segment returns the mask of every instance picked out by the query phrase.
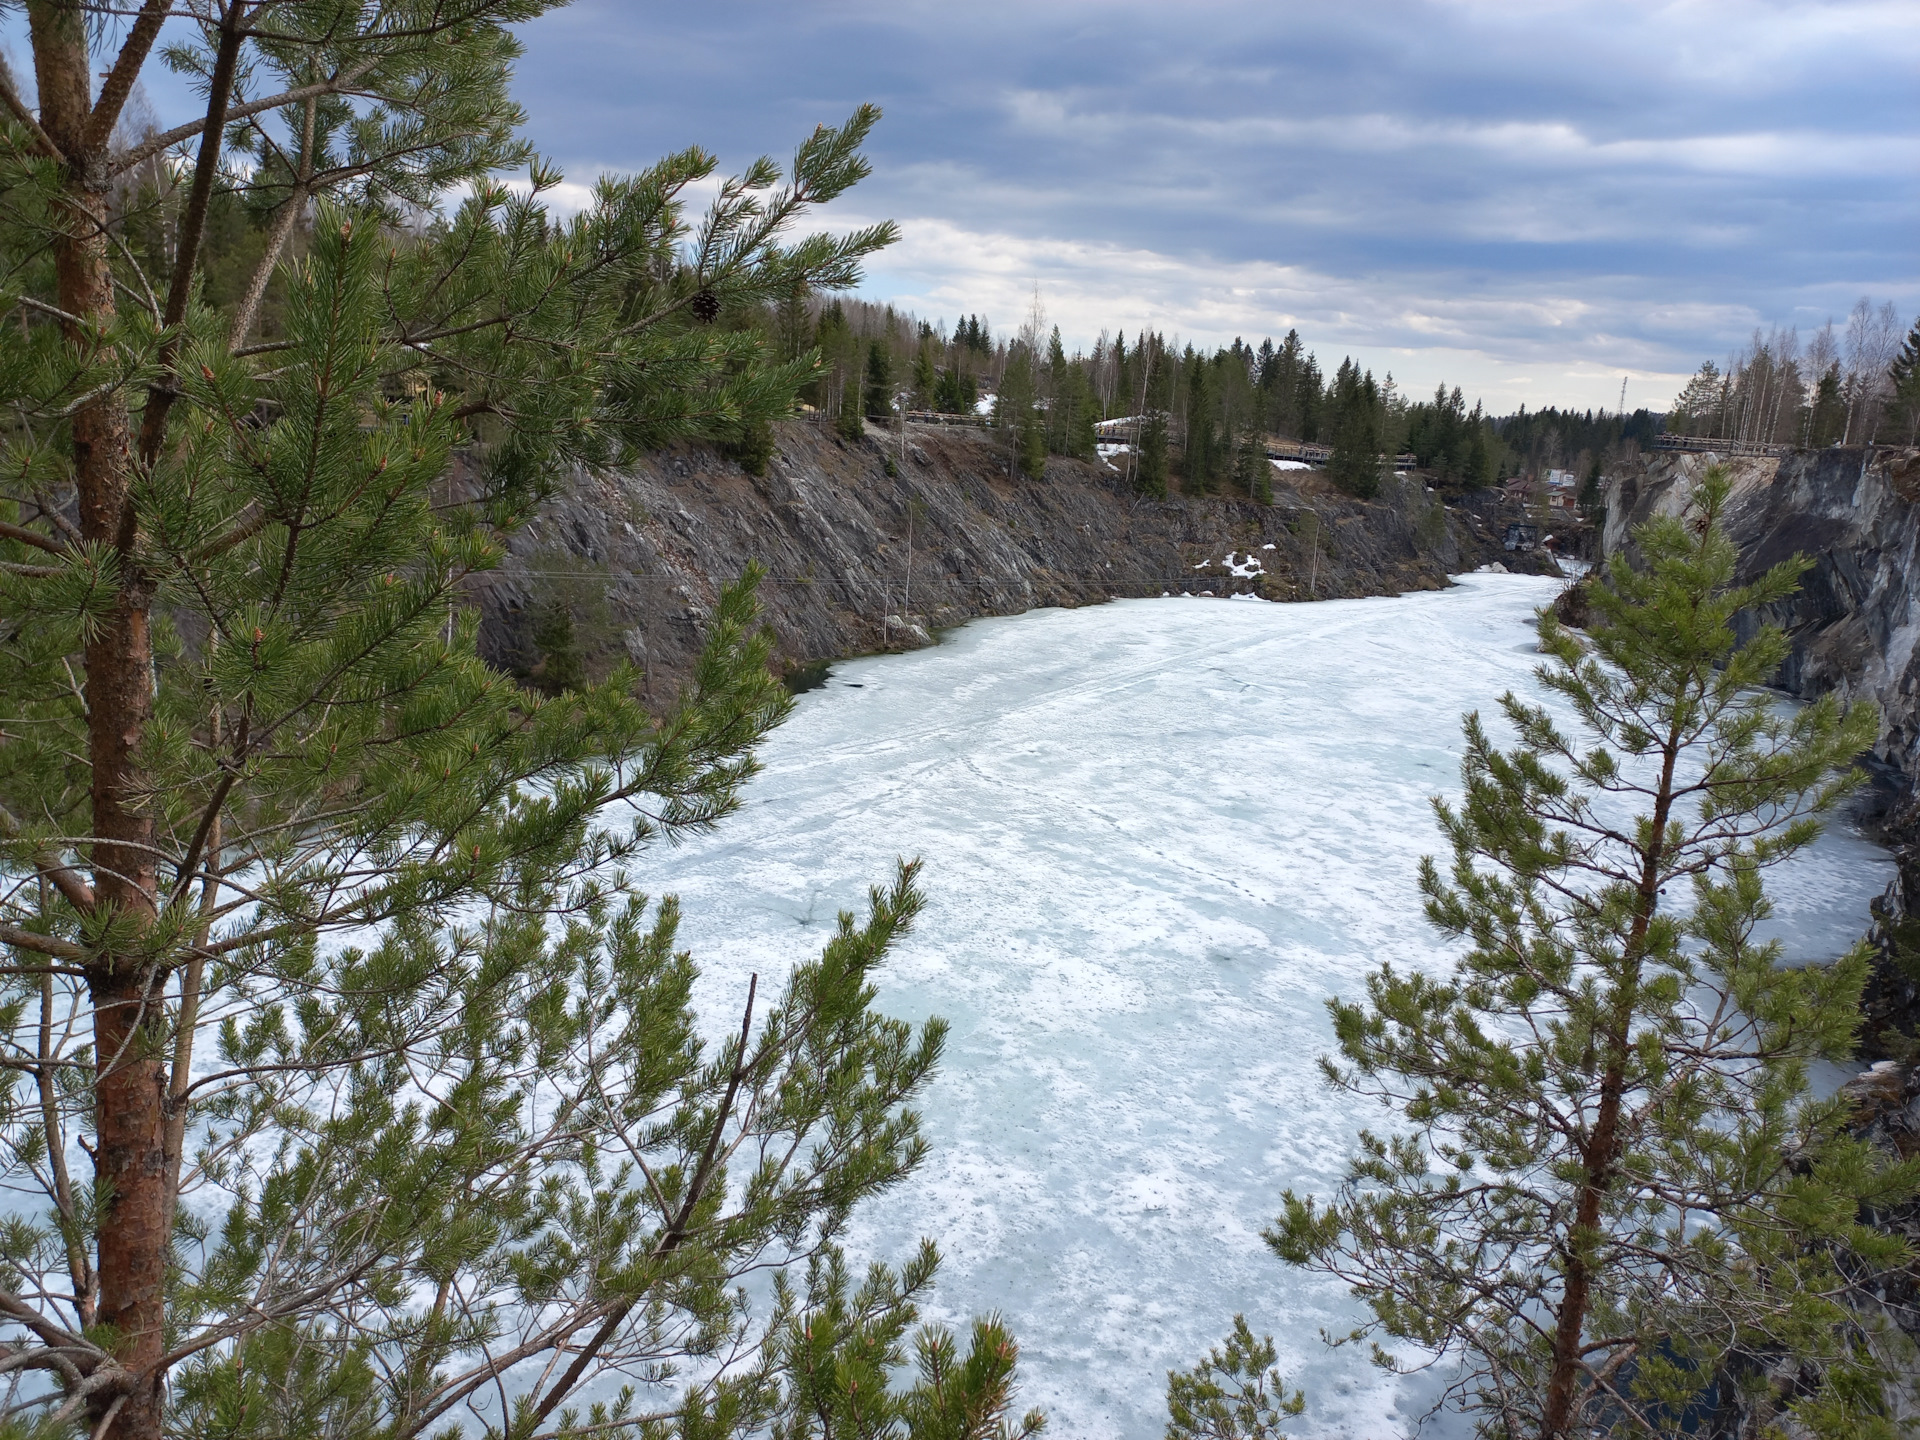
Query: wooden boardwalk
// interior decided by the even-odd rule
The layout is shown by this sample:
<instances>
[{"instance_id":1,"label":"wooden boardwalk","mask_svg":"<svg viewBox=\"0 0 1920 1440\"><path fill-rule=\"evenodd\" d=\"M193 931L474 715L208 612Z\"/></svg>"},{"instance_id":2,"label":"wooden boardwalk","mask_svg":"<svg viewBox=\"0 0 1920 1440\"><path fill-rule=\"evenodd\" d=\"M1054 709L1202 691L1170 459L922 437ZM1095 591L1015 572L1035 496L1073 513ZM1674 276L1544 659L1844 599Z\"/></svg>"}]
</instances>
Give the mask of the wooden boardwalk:
<instances>
[{"instance_id":1,"label":"wooden boardwalk","mask_svg":"<svg viewBox=\"0 0 1920 1440\"><path fill-rule=\"evenodd\" d=\"M1742 458L1753 457L1774 458L1786 455L1795 447L1788 445L1723 438L1686 436L1664 434L1654 437L1653 449L1712 454Z\"/></svg>"}]
</instances>

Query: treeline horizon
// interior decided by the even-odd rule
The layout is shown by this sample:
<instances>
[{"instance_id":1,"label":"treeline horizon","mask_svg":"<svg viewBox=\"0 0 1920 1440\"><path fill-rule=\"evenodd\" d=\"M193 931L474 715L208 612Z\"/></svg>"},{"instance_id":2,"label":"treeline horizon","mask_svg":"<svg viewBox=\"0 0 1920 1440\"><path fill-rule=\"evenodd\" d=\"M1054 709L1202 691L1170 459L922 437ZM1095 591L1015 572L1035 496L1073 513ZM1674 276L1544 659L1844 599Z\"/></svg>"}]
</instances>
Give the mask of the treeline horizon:
<instances>
[{"instance_id":1,"label":"treeline horizon","mask_svg":"<svg viewBox=\"0 0 1920 1440\"><path fill-rule=\"evenodd\" d=\"M1443 381L1430 398L1416 399L1389 372L1381 380L1349 355L1329 369L1293 328L1282 338L1204 348L1152 329L1101 331L1091 350L1068 349L1036 299L1019 325L997 327L983 311L930 322L887 303L802 291L775 305L723 309L717 328L758 331L784 362L818 349L824 372L801 390L803 401L850 436L863 420L890 420L896 407L968 415L990 399L988 420L1007 434L1013 464L1038 477L1048 455L1096 459L1096 424L1120 418L1140 420L1117 467L1147 494L1268 493L1272 474L1259 452L1267 439L1328 447L1330 479L1348 492L1369 497L1400 454L1443 486L1472 489L1561 470L1575 475L1590 509L1606 476L1664 434L1807 446L1920 438L1920 320L1904 336L1894 304L1861 297L1841 330L1830 320L1803 345L1795 328L1759 331L1723 365L1705 361L1667 410L1545 407L1496 415ZM254 270L269 242L264 221L223 195L211 207L199 265L209 303L240 314L264 341L279 337L283 283L276 274L263 286ZM771 455L771 434L755 426L727 448L752 469ZM134 203L129 228L146 251L166 249L156 216ZM306 251L306 225L297 223L283 241L285 255ZM148 164L129 178L130 190L164 185Z\"/></svg>"},{"instance_id":2,"label":"treeline horizon","mask_svg":"<svg viewBox=\"0 0 1920 1440\"><path fill-rule=\"evenodd\" d=\"M851 438L864 420L891 422L902 410L979 415L1007 434L1010 453L1023 472L1038 476L1048 454L1092 460L1100 421L1135 419L1117 466L1145 493L1164 496L1173 481L1185 495L1233 491L1257 498L1271 486L1264 448L1269 439L1328 447L1330 476L1344 491L1371 496L1396 457L1406 455L1442 485L1473 488L1562 468L1593 479L1660 433L1664 414L1642 408L1629 415L1554 407L1495 416L1444 383L1426 400L1405 393L1389 371L1382 379L1349 355L1328 367L1293 328L1281 338L1203 348L1153 329L1102 331L1091 351L1068 347L1037 303L1018 327L997 326L981 312L929 321L891 305L858 299L795 297L773 313L728 315L722 323L763 330L787 359L818 349L823 373L801 393L812 409Z\"/></svg>"},{"instance_id":3,"label":"treeline horizon","mask_svg":"<svg viewBox=\"0 0 1920 1440\"><path fill-rule=\"evenodd\" d=\"M1673 433L1764 443L1821 447L1834 444L1875 443L1884 434L1903 436L1910 445L1920 436L1920 318L1903 332L1895 304L1861 296L1841 331L1830 318L1803 347L1797 327L1756 329L1745 346L1729 356L1724 368L1709 360L1702 365L1676 399L1667 419Z\"/></svg>"}]
</instances>

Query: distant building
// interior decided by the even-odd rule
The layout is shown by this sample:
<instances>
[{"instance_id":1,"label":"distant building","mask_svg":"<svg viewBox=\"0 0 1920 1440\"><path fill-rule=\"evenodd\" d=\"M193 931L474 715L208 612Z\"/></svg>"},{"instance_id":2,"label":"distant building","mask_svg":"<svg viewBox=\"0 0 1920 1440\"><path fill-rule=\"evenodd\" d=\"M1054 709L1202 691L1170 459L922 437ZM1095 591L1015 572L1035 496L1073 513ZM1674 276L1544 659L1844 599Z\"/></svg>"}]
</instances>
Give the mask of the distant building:
<instances>
[{"instance_id":1,"label":"distant building","mask_svg":"<svg viewBox=\"0 0 1920 1440\"><path fill-rule=\"evenodd\" d=\"M1503 490L1508 500L1523 505L1541 505L1551 509L1571 511L1577 507L1578 478L1571 471L1549 469L1544 480L1526 476L1517 476L1503 483Z\"/></svg>"}]
</instances>

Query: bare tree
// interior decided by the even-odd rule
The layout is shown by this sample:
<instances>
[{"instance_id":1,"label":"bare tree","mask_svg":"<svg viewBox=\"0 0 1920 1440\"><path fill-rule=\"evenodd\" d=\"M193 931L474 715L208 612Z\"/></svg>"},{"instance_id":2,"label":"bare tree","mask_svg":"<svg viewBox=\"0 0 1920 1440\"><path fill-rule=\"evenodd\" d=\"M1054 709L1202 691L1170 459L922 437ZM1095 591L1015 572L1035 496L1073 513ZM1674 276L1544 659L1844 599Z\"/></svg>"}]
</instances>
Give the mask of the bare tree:
<instances>
[{"instance_id":1,"label":"bare tree","mask_svg":"<svg viewBox=\"0 0 1920 1440\"><path fill-rule=\"evenodd\" d=\"M1876 307L1870 297L1862 296L1850 313L1845 338L1845 370L1849 405L1844 442L1872 444L1888 394L1888 373L1902 338L1898 312L1890 301Z\"/></svg>"}]
</instances>

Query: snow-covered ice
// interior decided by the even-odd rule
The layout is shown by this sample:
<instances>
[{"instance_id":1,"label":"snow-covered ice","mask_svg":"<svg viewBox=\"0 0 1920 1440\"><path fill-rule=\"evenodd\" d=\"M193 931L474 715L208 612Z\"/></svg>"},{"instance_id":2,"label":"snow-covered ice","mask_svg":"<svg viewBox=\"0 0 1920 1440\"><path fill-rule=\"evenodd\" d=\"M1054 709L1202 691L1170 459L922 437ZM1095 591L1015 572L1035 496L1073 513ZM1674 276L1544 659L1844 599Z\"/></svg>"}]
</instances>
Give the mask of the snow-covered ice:
<instances>
[{"instance_id":1,"label":"snow-covered ice","mask_svg":"<svg viewBox=\"0 0 1920 1440\"><path fill-rule=\"evenodd\" d=\"M1347 1328L1357 1311L1339 1287L1285 1268L1259 1240L1286 1187L1324 1195L1333 1187L1356 1128L1391 1118L1326 1090L1314 1062L1332 1043L1324 999L1356 993L1378 963L1435 964L1445 952L1420 917L1414 867L1439 844L1426 798L1457 787L1460 713L1532 684L1538 657L1529 617L1559 586L1536 577L1473 575L1448 592L1304 605L1177 604L1150 599L973 623L930 650L841 664L769 744L744 811L712 835L650 857L646 886L684 898L685 938L703 967L702 1010L724 1028L755 969L764 983L824 941L838 909L858 908L898 855L924 856L928 910L879 983L884 1009L915 1020L938 1013L953 1024L946 1059L924 1107L933 1150L923 1172L856 1220L855 1257L904 1260L920 1234L935 1237L946 1255L932 1318L1003 1312L1022 1345L1023 1401L1046 1407L1053 1436L1149 1439L1164 1433L1164 1376L1220 1341L1237 1310L1277 1338L1283 1366L1309 1393L1299 1435L1379 1440L1406 1432L1435 1382L1383 1376L1359 1352L1327 1350L1318 1332ZM1891 862L1856 835L1835 834L1778 884L1782 932L1795 959L1835 954L1862 930Z\"/></svg>"}]
</instances>

